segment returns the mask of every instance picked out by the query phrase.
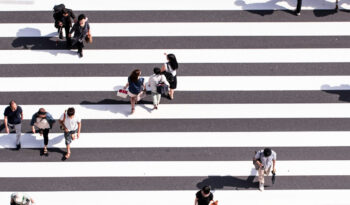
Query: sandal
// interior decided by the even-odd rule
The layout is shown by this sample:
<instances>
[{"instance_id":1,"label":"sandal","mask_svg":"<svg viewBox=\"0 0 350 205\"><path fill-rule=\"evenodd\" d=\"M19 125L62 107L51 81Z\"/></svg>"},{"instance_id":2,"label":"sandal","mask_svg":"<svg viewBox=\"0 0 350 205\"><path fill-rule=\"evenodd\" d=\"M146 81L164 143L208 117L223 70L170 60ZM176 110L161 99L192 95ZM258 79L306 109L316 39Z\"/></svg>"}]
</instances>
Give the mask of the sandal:
<instances>
[{"instance_id":1,"label":"sandal","mask_svg":"<svg viewBox=\"0 0 350 205\"><path fill-rule=\"evenodd\" d=\"M66 159L69 159L70 158L70 154L72 154L67 152L67 154L65 156Z\"/></svg>"},{"instance_id":2,"label":"sandal","mask_svg":"<svg viewBox=\"0 0 350 205\"><path fill-rule=\"evenodd\" d=\"M44 147L43 154L47 156L48 155L48 151L46 147L45 149Z\"/></svg>"}]
</instances>

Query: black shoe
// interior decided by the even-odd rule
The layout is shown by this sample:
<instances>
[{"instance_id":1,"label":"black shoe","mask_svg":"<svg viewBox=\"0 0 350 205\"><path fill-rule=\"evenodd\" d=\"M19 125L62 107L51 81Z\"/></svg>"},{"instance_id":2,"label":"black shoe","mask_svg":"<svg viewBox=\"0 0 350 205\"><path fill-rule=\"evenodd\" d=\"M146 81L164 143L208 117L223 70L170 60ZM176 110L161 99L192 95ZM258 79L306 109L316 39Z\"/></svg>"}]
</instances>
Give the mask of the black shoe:
<instances>
[{"instance_id":1,"label":"black shoe","mask_svg":"<svg viewBox=\"0 0 350 205\"><path fill-rule=\"evenodd\" d=\"M83 56L83 53L82 52L78 52L79 59L80 58L84 57Z\"/></svg>"},{"instance_id":2,"label":"black shoe","mask_svg":"<svg viewBox=\"0 0 350 205\"><path fill-rule=\"evenodd\" d=\"M21 148L21 144L17 144L16 146L16 150L20 150Z\"/></svg>"}]
</instances>

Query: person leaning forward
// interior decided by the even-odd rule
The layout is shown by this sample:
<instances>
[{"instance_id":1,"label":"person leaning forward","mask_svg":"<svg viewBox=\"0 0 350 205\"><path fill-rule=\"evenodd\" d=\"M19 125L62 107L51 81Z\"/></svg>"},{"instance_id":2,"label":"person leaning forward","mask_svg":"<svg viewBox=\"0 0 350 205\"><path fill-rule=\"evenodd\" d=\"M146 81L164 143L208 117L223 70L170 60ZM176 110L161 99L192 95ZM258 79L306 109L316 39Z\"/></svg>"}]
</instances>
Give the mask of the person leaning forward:
<instances>
[{"instance_id":1,"label":"person leaning forward","mask_svg":"<svg viewBox=\"0 0 350 205\"><path fill-rule=\"evenodd\" d=\"M21 147L20 139L21 137L21 129L23 117L23 112L21 107L16 105L18 104L13 100L12 99L9 103L9 106L5 108L4 115L4 122L6 133L10 134L10 130L15 130L16 134L16 147L18 151Z\"/></svg>"},{"instance_id":2,"label":"person leaning forward","mask_svg":"<svg viewBox=\"0 0 350 205\"><path fill-rule=\"evenodd\" d=\"M81 118L75 114L75 110L72 106L71 108L67 108L69 109L63 113L60 118L59 121L61 125L61 129L65 130L64 131L65 145L66 143L67 148L67 152L65 156L65 159L69 159L71 154L70 145L73 139L74 140L75 138L79 139L81 130Z\"/></svg>"},{"instance_id":3,"label":"person leaning forward","mask_svg":"<svg viewBox=\"0 0 350 205\"><path fill-rule=\"evenodd\" d=\"M258 169L259 181L259 187L260 191L263 191L264 189L264 175L266 175L268 176L272 168L273 173L277 172L275 168L277 156L276 152L270 149L270 148L266 148L262 150L257 151L253 159L255 166L256 164L256 169Z\"/></svg>"}]
</instances>

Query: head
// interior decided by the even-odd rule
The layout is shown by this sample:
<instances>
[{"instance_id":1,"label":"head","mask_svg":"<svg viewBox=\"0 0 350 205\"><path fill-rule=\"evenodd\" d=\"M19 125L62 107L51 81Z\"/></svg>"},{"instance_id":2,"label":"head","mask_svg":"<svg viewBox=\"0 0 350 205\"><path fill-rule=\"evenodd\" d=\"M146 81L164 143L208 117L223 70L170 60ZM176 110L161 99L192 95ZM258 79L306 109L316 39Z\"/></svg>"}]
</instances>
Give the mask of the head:
<instances>
[{"instance_id":1,"label":"head","mask_svg":"<svg viewBox=\"0 0 350 205\"><path fill-rule=\"evenodd\" d=\"M161 69L157 67L156 67L152 70L155 72L153 73L157 75L161 74Z\"/></svg>"},{"instance_id":2,"label":"head","mask_svg":"<svg viewBox=\"0 0 350 205\"><path fill-rule=\"evenodd\" d=\"M38 117L43 118L47 117L46 116L46 110L44 108L40 108L38 112L37 113Z\"/></svg>"},{"instance_id":3,"label":"head","mask_svg":"<svg viewBox=\"0 0 350 205\"><path fill-rule=\"evenodd\" d=\"M68 9L64 8L62 11L63 16L67 17L69 14Z\"/></svg>"},{"instance_id":4,"label":"head","mask_svg":"<svg viewBox=\"0 0 350 205\"><path fill-rule=\"evenodd\" d=\"M201 189L202 193L206 196L210 194L211 189L210 186L207 185L205 186Z\"/></svg>"},{"instance_id":5,"label":"head","mask_svg":"<svg viewBox=\"0 0 350 205\"><path fill-rule=\"evenodd\" d=\"M69 107L71 108L68 108L67 113L68 117L72 118L75 114L75 109L73 107Z\"/></svg>"},{"instance_id":6,"label":"head","mask_svg":"<svg viewBox=\"0 0 350 205\"><path fill-rule=\"evenodd\" d=\"M138 79L141 75L141 71L138 69L134 69L136 70L133 70L130 76L129 76L132 82L136 83L138 80Z\"/></svg>"},{"instance_id":7,"label":"head","mask_svg":"<svg viewBox=\"0 0 350 205\"><path fill-rule=\"evenodd\" d=\"M176 58L174 54L168 54L167 57L167 59L172 69L176 70L178 67L177 59Z\"/></svg>"},{"instance_id":8,"label":"head","mask_svg":"<svg viewBox=\"0 0 350 205\"><path fill-rule=\"evenodd\" d=\"M23 194L20 193L16 193L15 198L13 200L15 204L22 204L23 202Z\"/></svg>"},{"instance_id":9,"label":"head","mask_svg":"<svg viewBox=\"0 0 350 205\"><path fill-rule=\"evenodd\" d=\"M12 99L9 103L9 105L13 111L17 109L17 103L13 100Z\"/></svg>"},{"instance_id":10,"label":"head","mask_svg":"<svg viewBox=\"0 0 350 205\"><path fill-rule=\"evenodd\" d=\"M86 16L84 14L80 14L78 17L78 21L80 25L80 26L84 26L86 21Z\"/></svg>"},{"instance_id":11,"label":"head","mask_svg":"<svg viewBox=\"0 0 350 205\"><path fill-rule=\"evenodd\" d=\"M271 150L270 148L265 148L263 152L264 156L264 157L268 157L271 156L272 151Z\"/></svg>"}]
</instances>

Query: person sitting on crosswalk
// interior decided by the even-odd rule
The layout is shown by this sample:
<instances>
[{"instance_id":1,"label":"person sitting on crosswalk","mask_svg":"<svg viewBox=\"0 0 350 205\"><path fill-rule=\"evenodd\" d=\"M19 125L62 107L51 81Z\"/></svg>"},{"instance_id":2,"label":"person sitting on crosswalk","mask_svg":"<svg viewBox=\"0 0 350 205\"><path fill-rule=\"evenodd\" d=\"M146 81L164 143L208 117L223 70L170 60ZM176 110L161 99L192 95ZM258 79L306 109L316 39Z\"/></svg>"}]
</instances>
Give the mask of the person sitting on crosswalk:
<instances>
[{"instance_id":1,"label":"person sitting on crosswalk","mask_svg":"<svg viewBox=\"0 0 350 205\"><path fill-rule=\"evenodd\" d=\"M22 193L17 193L19 192L11 194L11 196L10 205L34 205L34 201L33 198L32 198L26 194Z\"/></svg>"},{"instance_id":2,"label":"person sitting on crosswalk","mask_svg":"<svg viewBox=\"0 0 350 205\"><path fill-rule=\"evenodd\" d=\"M260 191L263 191L264 189L264 175L266 175L268 176L271 170L271 166L274 174L276 171L275 167L276 163L277 156L276 152L270 149L270 148L266 148L262 150L257 151L253 159L255 165L258 170L259 180L259 187Z\"/></svg>"},{"instance_id":3,"label":"person sitting on crosswalk","mask_svg":"<svg viewBox=\"0 0 350 205\"><path fill-rule=\"evenodd\" d=\"M80 134L81 130L81 118L77 116L76 117L75 110L72 106L71 108L67 108L69 109L63 113L60 118L59 121L63 130L64 130L65 143L67 147L67 152L65 156L65 159L69 159L71 154L70 145L73 139L74 140L75 138L79 139Z\"/></svg>"}]
</instances>

